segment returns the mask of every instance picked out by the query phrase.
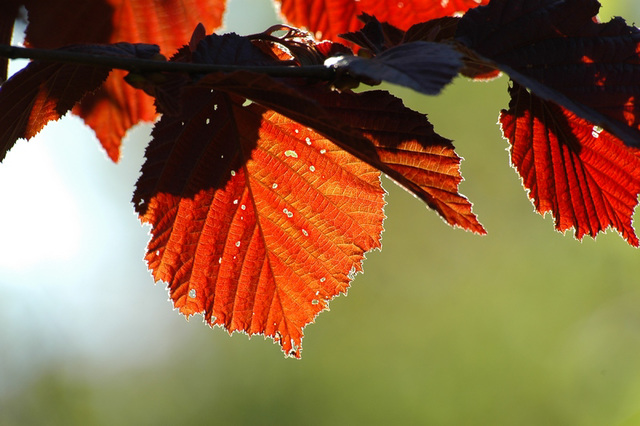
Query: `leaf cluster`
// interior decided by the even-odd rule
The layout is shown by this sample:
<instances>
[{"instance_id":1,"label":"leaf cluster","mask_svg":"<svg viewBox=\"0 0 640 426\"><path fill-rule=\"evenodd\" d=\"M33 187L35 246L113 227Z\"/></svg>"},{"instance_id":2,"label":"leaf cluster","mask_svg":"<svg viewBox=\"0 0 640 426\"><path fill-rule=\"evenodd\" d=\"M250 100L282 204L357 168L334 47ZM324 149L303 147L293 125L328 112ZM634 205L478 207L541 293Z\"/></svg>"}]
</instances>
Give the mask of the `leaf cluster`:
<instances>
[{"instance_id":1,"label":"leaf cluster","mask_svg":"<svg viewBox=\"0 0 640 426\"><path fill-rule=\"evenodd\" d=\"M186 316L202 313L207 324L275 339L287 355L300 357L303 329L335 296L346 291L366 252L380 247L384 201L380 178L382 172L420 199L450 225L484 235L470 203L458 190L460 160L451 141L437 134L426 116L404 106L401 100L384 90L354 91L360 84L374 86L384 81L435 96L459 74L480 81L508 74L510 101L499 117L503 135L510 142L511 160L539 214L552 213L558 231L574 230L577 238L614 228L634 247L640 244L631 223L640 190L640 122L636 100L640 91L639 30L618 18L603 24L596 17L600 4L594 0L517 0L417 2L391 6L376 1L340 2L326 9L313 0L281 0L282 14L293 26L279 25L251 36L208 34L205 28L220 27L224 1L191 0L186 8L143 0L128 0L129 9L98 2L71 18L69 29L52 38L44 18L52 5L74 7L79 0L60 0L48 3L24 1L29 17L26 50L7 46L0 50L5 57L25 56L36 59L0 87L0 160L19 138L32 138L47 123L71 111L83 117L112 159L118 160L120 141L128 128L140 121L156 120L132 202L142 221L153 226L146 259L155 279L167 282L173 304ZM0 38L4 41L22 2L12 0L0 24Z\"/></svg>"}]
</instances>

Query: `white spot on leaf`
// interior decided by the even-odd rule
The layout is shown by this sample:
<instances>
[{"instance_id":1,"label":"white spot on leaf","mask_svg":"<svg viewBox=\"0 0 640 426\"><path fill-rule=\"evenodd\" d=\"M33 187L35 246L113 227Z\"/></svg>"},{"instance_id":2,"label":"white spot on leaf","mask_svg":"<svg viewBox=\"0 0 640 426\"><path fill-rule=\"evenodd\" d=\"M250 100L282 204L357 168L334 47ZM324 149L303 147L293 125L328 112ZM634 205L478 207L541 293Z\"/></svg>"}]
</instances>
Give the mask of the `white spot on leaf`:
<instances>
[{"instance_id":1,"label":"white spot on leaf","mask_svg":"<svg viewBox=\"0 0 640 426\"><path fill-rule=\"evenodd\" d=\"M196 291L195 289L191 289L188 294L189 298L196 298Z\"/></svg>"},{"instance_id":2,"label":"white spot on leaf","mask_svg":"<svg viewBox=\"0 0 640 426\"><path fill-rule=\"evenodd\" d=\"M600 134L603 130L603 128L599 126L593 126L592 133L592 137L597 138L598 138Z\"/></svg>"},{"instance_id":3,"label":"white spot on leaf","mask_svg":"<svg viewBox=\"0 0 640 426\"><path fill-rule=\"evenodd\" d=\"M298 158L298 153L297 155L296 151L290 150L285 151L285 156L294 158Z\"/></svg>"}]
</instances>

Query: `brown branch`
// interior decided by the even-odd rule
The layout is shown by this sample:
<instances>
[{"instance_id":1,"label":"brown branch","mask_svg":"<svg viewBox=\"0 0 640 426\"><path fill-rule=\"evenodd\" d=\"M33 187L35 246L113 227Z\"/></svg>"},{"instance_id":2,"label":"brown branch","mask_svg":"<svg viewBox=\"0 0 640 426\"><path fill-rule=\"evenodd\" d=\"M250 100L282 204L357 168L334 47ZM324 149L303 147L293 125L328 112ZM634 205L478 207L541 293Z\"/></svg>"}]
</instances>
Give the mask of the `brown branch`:
<instances>
[{"instance_id":1,"label":"brown branch","mask_svg":"<svg viewBox=\"0 0 640 426\"><path fill-rule=\"evenodd\" d=\"M329 81L336 77L335 69L322 65L300 66L251 66L203 64L171 62L147 59L131 58L75 52L56 49L44 49L28 48L5 45L0 45L0 57L12 59L28 59L51 62L83 64L114 69L121 69L136 73L151 72L183 72L197 74L204 74L218 72L248 71L265 74L274 77L288 78L286 77L309 78Z\"/></svg>"}]
</instances>

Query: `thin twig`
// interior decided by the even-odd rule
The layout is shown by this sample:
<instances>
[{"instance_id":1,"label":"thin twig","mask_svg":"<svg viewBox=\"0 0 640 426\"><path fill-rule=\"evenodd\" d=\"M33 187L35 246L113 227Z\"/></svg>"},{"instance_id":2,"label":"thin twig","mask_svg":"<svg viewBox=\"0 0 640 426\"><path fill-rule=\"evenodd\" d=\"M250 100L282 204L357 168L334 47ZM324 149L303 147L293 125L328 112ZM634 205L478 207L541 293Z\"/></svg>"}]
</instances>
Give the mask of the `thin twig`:
<instances>
[{"instance_id":1,"label":"thin twig","mask_svg":"<svg viewBox=\"0 0 640 426\"><path fill-rule=\"evenodd\" d=\"M183 72L197 74L203 74L219 72L247 71L264 74L274 77L287 77L310 78L329 81L335 78L335 69L321 65L299 66L250 66L206 64L171 62L156 60L102 55L56 49L44 49L28 48L5 45L0 45L0 57L15 59L20 58L51 62L84 64L92 66L126 70L137 73L150 72Z\"/></svg>"}]
</instances>

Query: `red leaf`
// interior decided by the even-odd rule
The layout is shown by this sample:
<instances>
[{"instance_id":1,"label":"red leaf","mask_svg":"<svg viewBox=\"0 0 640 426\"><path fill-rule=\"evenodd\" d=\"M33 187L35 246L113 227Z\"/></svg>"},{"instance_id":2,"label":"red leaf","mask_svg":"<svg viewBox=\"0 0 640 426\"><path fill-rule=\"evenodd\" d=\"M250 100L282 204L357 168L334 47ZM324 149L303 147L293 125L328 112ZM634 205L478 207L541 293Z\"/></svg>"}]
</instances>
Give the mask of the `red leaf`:
<instances>
[{"instance_id":1,"label":"red leaf","mask_svg":"<svg viewBox=\"0 0 640 426\"><path fill-rule=\"evenodd\" d=\"M87 94L97 89L103 82L109 73L109 68L57 63L49 62L45 63L36 61L14 75L0 87L0 161L18 138L31 138L41 130L49 121L58 119L71 109ZM126 43L119 43L114 45L106 46L80 45L59 50L71 51L109 56L140 58L148 59L158 53L157 46L145 45L133 45Z\"/></svg>"},{"instance_id":2,"label":"red leaf","mask_svg":"<svg viewBox=\"0 0 640 426\"><path fill-rule=\"evenodd\" d=\"M510 91L512 98L508 111L502 111L500 118L503 134L511 143L511 161L523 180L523 184L539 213L551 212L555 218L555 228L562 232L575 227L575 237L581 240L584 235L595 236L610 226L617 230L630 244L637 247L639 243L632 226L632 217L640 191L640 150L626 146L618 139L562 107L532 95L516 83Z\"/></svg>"},{"instance_id":3,"label":"red leaf","mask_svg":"<svg viewBox=\"0 0 640 426\"><path fill-rule=\"evenodd\" d=\"M290 23L298 27L303 27L316 34L316 38L338 41L339 34L355 31L362 26L356 17L364 12L401 29L406 30L414 24L445 16L451 16L482 4L486 4L489 0L452 0L443 2L438 0L358 0L280 0L282 13Z\"/></svg>"},{"instance_id":4,"label":"red leaf","mask_svg":"<svg viewBox=\"0 0 640 426\"><path fill-rule=\"evenodd\" d=\"M354 272L360 270L364 253L381 245L383 192L380 186L379 172L354 158L318 134L256 104L243 107L243 98L203 89L189 89L183 95L189 98L180 116L163 116L155 129L134 197L143 220L154 226L146 257L156 279L167 281L174 304L185 316L203 312L207 323L222 325L231 332L235 330L272 337L280 343L286 354L300 357L302 328L314 319L332 297L346 290Z\"/></svg>"},{"instance_id":5,"label":"red leaf","mask_svg":"<svg viewBox=\"0 0 640 426\"><path fill-rule=\"evenodd\" d=\"M597 23L595 16L600 6L596 0L493 0L491 4L468 12L459 22L457 39L480 55L493 61L514 80L533 91L536 95L559 104L584 118L609 130L629 145L640 146L640 107L636 101L640 93L640 30L625 23L620 17L606 23Z\"/></svg>"},{"instance_id":6,"label":"red leaf","mask_svg":"<svg viewBox=\"0 0 640 426\"><path fill-rule=\"evenodd\" d=\"M162 52L170 54L182 46L198 23L202 22L207 29L211 30L221 25L225 4L224 0L168 0L164 1L132 0L50 0L46 1L25 1L29 15L26 41L31 47L54 48L77 43L113 43L123 41L134 43L146 43L159 45ZM141 92L129 87L122 79L122 73L114 73L94 96L86 99L74 112L83 117L86 123L94 129L98 138L110 157L116 162L119 157L120 141L128 129L140 121L151 121L156 117L152 99Z\"/></svg>"}]
</instances>

